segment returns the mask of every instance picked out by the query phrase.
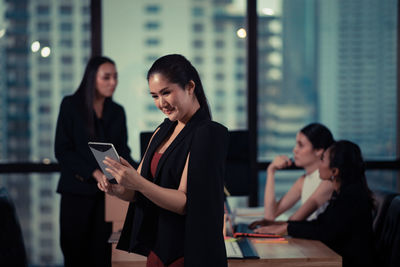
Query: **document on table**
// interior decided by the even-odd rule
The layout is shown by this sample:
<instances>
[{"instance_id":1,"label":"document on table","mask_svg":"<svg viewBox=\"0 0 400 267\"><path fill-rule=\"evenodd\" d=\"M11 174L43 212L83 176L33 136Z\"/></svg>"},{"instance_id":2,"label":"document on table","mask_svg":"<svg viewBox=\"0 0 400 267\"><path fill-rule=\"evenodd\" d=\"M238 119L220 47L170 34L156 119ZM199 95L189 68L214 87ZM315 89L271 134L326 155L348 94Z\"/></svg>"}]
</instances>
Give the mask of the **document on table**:
<instances>
[{"instance_id":1,"label":"document on table","mask_svg":"<svg viewBox=\"0 0 400 267\"><path fill-rule=\"evenodd\" d=\"M226 241L225 239L225 244L227 256L227 258L243 258L243 255L241 250L238 244L235 240L227 239Z\"/></svg>"},{"instance_id":2,"label":"document on table","mask_svg":"<svg viewBox=\"0 0 400 267\"><path fill-rule=\"evenodd\" d=\"M225 245L228 259L239 259L246 258L259 259L259 256L257 252L249 239L245 238L238 238L240 239L232 238L228 238L230 239L225 239Z\"/></svg>"}]
</instances>

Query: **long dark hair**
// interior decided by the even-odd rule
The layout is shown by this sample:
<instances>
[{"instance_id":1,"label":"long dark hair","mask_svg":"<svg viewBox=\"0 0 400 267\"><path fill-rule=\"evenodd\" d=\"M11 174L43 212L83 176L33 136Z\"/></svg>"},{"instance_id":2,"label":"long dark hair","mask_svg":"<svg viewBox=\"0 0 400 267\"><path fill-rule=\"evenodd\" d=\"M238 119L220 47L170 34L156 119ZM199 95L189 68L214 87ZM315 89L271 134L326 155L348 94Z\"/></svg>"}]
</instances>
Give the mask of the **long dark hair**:
<instances>
[{"instance_id":1,"label":"long dark hair","mask_svg":"<svg viewBox=\"0 0 400 267\"><path fill-rule=\"evenodd\" d=\"M102 64L107 63L112 63L115 67L115 62L108 57L100 56L93 56L88 62L86 66L84 74L80 84L74 95L76 96L80 105L81 110L85 119L87 129L90 137L95 137L94 112L93 106L93 102L95 97L96 87L96 76L99 68Z\"/></svg>"},{"instance_id":2,"label":"long dark hair","mask_svg":"<svg viewBox=\"0 0 400 267\"><path fill-rule=\"evenodd\" d=\"M352 184L359 184L364 191L368 194L371 207L374 207L373 195L367 184L365 173L365 164L362 155L361 150L358 145L350 141L345 140L341 140L336 142L329 148L330 154L330 168L336 168L339 170L339 174L337 178L340 183L340 190Z\"/></svg>"},{"instance_id":3,"label":"long dark hair","mask_svg":"<svg viewBox=\"0 0 400 267\"><path fill-rule=\"evenodd\" d=\"M149 70L147 76L147 82L152 75L157 73L161 74L171 82L177 84L184 89L187 84L192 80L195 84L194 92L197 99L201 107L205 109L210 119L211 117L211 113L209 108L208 103L198 72L190 62L184 56L177 54L170 54L159 58L155 61Z\"/></svg>"},{"instance_id":4,"label":"long dark hair","mask_svg":"<svg viewBox=\"0 0 400 267\"><path fill-rule=\"evenodd\" d=\"M311 143L314 149L321 149L325 150L329 147L334 143L334 139L332 134L328 128L324 125L319 123L312 123L307 125L299 131L302 133L306 136Z\"/></svg>"}]
</instances>

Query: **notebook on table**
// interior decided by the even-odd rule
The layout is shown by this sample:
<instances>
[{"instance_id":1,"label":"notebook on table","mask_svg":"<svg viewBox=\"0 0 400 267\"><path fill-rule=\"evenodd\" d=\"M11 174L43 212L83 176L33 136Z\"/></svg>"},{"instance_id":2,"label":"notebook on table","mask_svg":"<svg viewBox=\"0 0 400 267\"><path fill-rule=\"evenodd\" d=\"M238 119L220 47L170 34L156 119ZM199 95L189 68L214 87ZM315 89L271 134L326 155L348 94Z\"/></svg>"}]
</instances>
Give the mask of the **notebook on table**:
<instances>
[{"instance_id":1,"label":"notebook on table","mask_svg":"<svg viewBox=\"0 0 400 267\"><path fill-rule=\"evenodd\" d=\"M227 238L229 239L225 239L225 245L228 259L259 259L259 256L253 245L249 239L245 238Z\"/></svg>"}]
</instances>

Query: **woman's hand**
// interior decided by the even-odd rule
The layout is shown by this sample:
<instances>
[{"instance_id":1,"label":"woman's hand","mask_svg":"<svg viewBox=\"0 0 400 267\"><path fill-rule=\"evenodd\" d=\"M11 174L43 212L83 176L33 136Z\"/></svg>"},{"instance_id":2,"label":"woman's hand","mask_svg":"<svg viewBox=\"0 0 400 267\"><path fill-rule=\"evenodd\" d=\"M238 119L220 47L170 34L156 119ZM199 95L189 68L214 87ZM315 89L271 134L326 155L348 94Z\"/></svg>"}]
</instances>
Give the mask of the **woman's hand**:
<instances>
[{"instance_id":1,"label":"woman's hand","mask_svg":"<svg viewBox=\"0 0 400 267\"><path fill-rule=\"evenodd\" d=\"M274 171L279 169L283 169L288 167L292 165L293 163L289 158L289 157L285 155L281 155L274 158L274 159L268 167L267 171Z\"/></svg>"},{"instance_id":2,"label":"woman's hand","mask_svg":"<svg viewBox=\"0 0 400 267\"><path fill-rule=\"evenodd\" d=\"M118 197L124 196L123 195L125 191L124 187L118 184L113 184L109 183L109 182L105 175L103 174L101 181L99 181L97 185L100 190L110 195Z\"/></svg>"},{"instance_id":3,"label":"woman's hand","mask_svg":"<svg viewBox=\"0 0 400 267\"><path fill-rule=\"evenodd\" d=\"M284 223L277 224L266 226L260 227L254 230L255 233L271 233L275 234L286 235L287 233L287 229L288 223L284 222Z\"/></svg>"},{"instance_id":4,"label":"woman's hand","mask_svg":"<svg viewBox=\"0 0 400 267\"><path fill-rule=\"evenodd\" d=\"M97 169L93 171L92 175L95 180L99 183L103 180L103 178L104 174L98 169Z\"/></svg>"},{"instance_id":5,"label":"woman's hand","mask_svg":"<svg viewBox=\"0 0 400 267\"><path fill-rule=\"evenodd\" d=\"M266 226L271 225L275 222L274 221L268 220L264 218L263 219L252 222L249 226L250 229L254 229L258 227L259 226Z\"/></svg>"},{"instance_id":6,"label":"woman's hand","mask_svg":"<svg viewBox=\"0 0 400 267\"><path fill-rule=\"evenodd\" d=\"M103 162L108 166L106 169L117 181L119 185L124 187L130 190L140 191L143 179L137 171L130 165L128 161L127 161L121 157L120 158L121 163L114 160L108 157L107 156Z\"/></svg>"}]
</instances>

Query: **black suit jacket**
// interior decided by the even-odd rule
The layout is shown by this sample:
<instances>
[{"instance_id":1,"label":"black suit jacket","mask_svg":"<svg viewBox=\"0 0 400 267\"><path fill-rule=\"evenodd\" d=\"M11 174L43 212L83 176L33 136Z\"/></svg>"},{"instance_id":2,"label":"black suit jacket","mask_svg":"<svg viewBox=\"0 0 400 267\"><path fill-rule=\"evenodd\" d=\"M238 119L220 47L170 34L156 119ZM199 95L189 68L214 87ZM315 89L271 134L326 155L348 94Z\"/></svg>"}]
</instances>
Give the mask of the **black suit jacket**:
<instances>
[{"instance_id":1,"label":"black suit jacket","mask_svg":"<svg viewBox=\"0 0 400 267\"><path fill-rule=\"evenodd\" d=\"M203 109L199 109L171 144L162 156L158 164L154 180L151 179L150 168L152 156L156 150L176 126L176 122L172 122L167 119L160 126L158 131L150 144L143 160L141 175L163 187L174 189L178 188L187 157L190 152L188 170L186 215L180 215L158 207L140 193L136 192L134 201L130 204L125 222L117 248L141 254L147 256L152 249L166 265L180 257L184 256L185 266L227 266L225 246L222 233L223 225L223 204L224 200L223 189L223 182L228 141L228 133L225 127L210 120Z\"/></svg>"},{"instance_id":2,"label":"black suit jacket","mask_svg":"<svg viewBox=\"0 0 400 267\"><path fill-rule=\"evenodd\" d=\"M119 155L126 159L135 167L137 165L130 156L130 149L127 143L128 142L125 113L123 107L114 102L110 99L106 99L104 104L102 122L104 130L104 136L93 141L89 136L85 124L84 118L80 110L78 100L75 95L65 97L62 101L57 122L55 141L55 155L59 163L61 170L61 175L57 189L57 193L68 193L82 195L93 195L100 191L97 187L96 181L92 176L93 171L100 168L88 146L88 141L107 142L113 143Z\"/></svg>"},{"instance_id":3,"label":"black suit jacket","mask_svg":"<svg viewBox=\"0 0 400 267\"><path fill-rule=\"evenodd\" d=\"M289 235L296 237L320 240L343 257L343 267L369 266L373 266L373 258L374 254L373 245L372 222L372 208L369 203L367 193L362 190L361 185L353 184L341 189L342 191L338 194L334 192L328 206L325 211L318 216L317 219L310 221L289 221L288 230Z\"/></svg>"}]
</instances>

